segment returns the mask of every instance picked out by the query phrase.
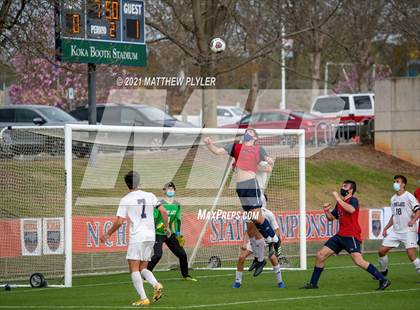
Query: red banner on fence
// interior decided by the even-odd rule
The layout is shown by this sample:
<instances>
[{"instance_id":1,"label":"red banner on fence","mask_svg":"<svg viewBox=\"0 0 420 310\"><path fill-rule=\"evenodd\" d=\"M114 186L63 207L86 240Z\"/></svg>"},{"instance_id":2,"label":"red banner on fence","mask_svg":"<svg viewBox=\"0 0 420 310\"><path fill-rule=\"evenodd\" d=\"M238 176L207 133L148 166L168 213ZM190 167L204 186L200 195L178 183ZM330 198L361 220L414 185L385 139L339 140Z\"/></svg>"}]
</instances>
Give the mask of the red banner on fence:
<instances>
[{"instance_id":1,"label":"red banner on fence","mask_svg":"<svg viewBox=\"0 0 420 310\"><path fill-rule=\"evenodd\" d=\"M111 252L126 251L129 237L129 226L126 221L105 244L100 242L100 237L110 229L115 218L111 217L90 217L74 216L73 221L73 253ZM201 247L236 245L240 245L244 237L246 224L243 219L228 220L224 219L213 219L208 221L200 246ZM21 225L21 218L12 220L0 220L0 258L22 256L22 239L24 235ZM307 241L324 241L338 232L338 221L328 222L323 211L308 211L306 217ZM299 216L298 212L273 212L279 225L282 242L287 243L299 242ZM187 212L183 214L182 225L187 247L194 247L196 244L207 220L197 219L197 213ZM367 239L369 230L369 209L362 209L359 215L359 222L362 228L362 238ZM43 234L44 236L35 236L39 243L47 243L48 234Z\"/></svg>"}]
</instances>

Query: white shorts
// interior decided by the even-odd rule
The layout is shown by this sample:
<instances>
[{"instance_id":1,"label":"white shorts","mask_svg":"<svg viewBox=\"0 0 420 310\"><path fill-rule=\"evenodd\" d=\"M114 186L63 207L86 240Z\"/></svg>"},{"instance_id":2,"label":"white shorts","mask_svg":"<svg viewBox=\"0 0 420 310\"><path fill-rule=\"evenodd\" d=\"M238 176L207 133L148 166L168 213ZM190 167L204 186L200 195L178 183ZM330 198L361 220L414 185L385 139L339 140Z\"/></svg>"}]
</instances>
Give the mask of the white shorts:
<instances>
[{"instance_id":1,"label":"white shorts","mask_svg":"<svg viewBox=\"0 0 420 310\"><path fill-rule=\"evenodd\" d=\"M404 243L406 249L412 248L416 248L417 246L417 232L415 231L410 231L403 233L398 233L394 231L390 231L388 235L383 239L383 241L382 245L386 247L390 247L395 248L399 247L400 243Z\"/></svg>"},{"instance_id":2,"label":"white shorts","mask_svg":"<svg viewBox=\"0 0 420 310\"><path fill-rule=\"evenodd\" d=\"M153 251L154 243L156 242L152 241L142 241L144 242L133 243L129 243L127 251L127 254L126 259L133 260L146 261L150 261Z\"/></svg>"}]
</instances>

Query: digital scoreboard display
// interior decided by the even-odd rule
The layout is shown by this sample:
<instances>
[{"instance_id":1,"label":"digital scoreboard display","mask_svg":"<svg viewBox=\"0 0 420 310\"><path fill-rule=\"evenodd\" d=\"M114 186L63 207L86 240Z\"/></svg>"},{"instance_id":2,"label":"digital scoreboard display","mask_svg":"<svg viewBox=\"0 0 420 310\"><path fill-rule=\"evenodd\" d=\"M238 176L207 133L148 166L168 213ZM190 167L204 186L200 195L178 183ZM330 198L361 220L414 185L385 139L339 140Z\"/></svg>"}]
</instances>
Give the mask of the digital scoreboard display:
<instances>
[{"instance_id":1,"label":"digital scoreboard display","mask_svg":"<svg viewBox=\"0 0 420 310\"><path fill-rule=\"evenodd\" d=\"M85 63L95 63L118 64L134 66L146 66L146 54L144 22L145 18L143 0L62 0L56 2L56 40L57 58L63 61Z\"/></svg>"}]
</instances>

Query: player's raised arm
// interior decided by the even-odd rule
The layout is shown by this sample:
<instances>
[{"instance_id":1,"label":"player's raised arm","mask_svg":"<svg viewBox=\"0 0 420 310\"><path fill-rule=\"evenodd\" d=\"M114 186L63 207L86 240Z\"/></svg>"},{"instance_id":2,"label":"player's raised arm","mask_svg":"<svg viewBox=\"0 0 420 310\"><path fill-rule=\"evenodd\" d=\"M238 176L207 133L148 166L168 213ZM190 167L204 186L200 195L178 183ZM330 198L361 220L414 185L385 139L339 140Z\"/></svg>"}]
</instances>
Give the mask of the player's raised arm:
<instances>
[{"instance_id":1,"label":"player's raised arm","mask_svg":"<svg viewBox=\"0 0 420 310\"><path fill-rule=\"evenodd\" d=\"M330 211L331 205L330 203L324 203L323 208L325 214L328 220L328 221L332 221L336 219L336 214L335 215ZM336 211L335 209L332 211L336 213Z\"/></svg>"},{"instance_id":2,"label":"player's raised arm","mask_svg":"<svg viewBox=\"0 0 420 310\"><path fill-rule=\"evenodd\" d=\"M218 147L215 145L210 137L206 137L204 140L204 142L207 146L208 148L213 154L218 155L222 155L227 154L227 153L226 149Z\"/></svg>"},{"instance_id":3,"label":"player's raised arm","mask_svg":"<svg viewBox=\"0 0 420 310\"><path fill-rule=\"evenodd\" d=\"M357 207L358 207L357 205L353 205L351 200L349 203L346 202L342 199L338 193L334 191L332 194L336 201L342 206L345 211L351 214L355 212Z\"/></svg>"}]
</instances>

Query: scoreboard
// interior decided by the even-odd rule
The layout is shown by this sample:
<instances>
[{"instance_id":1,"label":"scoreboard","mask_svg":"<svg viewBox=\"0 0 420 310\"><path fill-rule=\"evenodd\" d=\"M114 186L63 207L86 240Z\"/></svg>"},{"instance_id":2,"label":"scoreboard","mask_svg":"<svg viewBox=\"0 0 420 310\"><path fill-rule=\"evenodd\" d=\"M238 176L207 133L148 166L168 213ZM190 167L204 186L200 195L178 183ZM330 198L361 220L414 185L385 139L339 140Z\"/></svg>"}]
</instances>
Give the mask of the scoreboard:
<instances>
[{"instance_id":1,"label":"scoreboard","mask_svg":"<svg viewBox=\"0 0 420 310\"><path fill-rule=\"evenodd\" d=\"M55 12L56 52L58 60L69 62L104 64L116 64L132 66L146 66L145 30L144 25L145 17L144 0L56 0Z\"/></svg>"}]
</instances>

